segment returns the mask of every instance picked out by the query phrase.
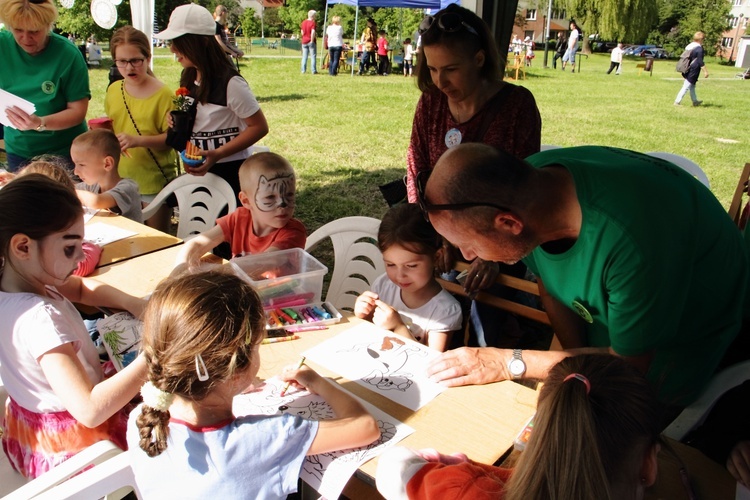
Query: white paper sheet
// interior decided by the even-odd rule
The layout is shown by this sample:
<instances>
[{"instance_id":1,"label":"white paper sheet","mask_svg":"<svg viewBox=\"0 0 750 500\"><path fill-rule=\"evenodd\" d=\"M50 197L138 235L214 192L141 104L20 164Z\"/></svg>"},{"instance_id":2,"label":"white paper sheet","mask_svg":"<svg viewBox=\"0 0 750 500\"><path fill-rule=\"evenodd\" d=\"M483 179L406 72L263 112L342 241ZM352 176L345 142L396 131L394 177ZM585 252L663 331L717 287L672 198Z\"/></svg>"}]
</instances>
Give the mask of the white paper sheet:
<instances>
[{"instance_id":1,"label":"white paper sheet","mask_svg":"<svg viewBox=\"0 0 750 500\"><path fill-rule=\"evenodd\" d=\"M104 318L97 321L97 328L100 334L105 348L116 370L119 371L125 366L135 359L140 351L143 323L128 312L120 312Z\"/></svg>"},{"instance_id":2,"label":"white paper sheet","mask_svg":"<svg viewBox=\"0 0 750 500\"><path fill-rule=\"evenodd\" d=\"M98 209L93 209L85 207L84 208L84 223L86 223L94 217L99 211Z\"/></svg>"},{"instance_id":3,"label":"white paper sheet","mask_svg":"<svg viewBox=\"0 0 750 500\"><path fill-rule=\"evenodd\" d=\"M35 105L33 103L4 90L0 88L0 123L11 128L16 128L11 123L6 112L6 108L14 106L19 108L30 115L36 111Z\"/></svg>"},{"instance_id":4,"label":"white paper sheet","mask_svg":"<svg viewBox=\"0 0 750 500\"><path fill-rule=\"evenodd\" d=\"M347 378L408 408L416 411L443 392L445 388L426 377L426 366L441 353L421 344L379 328L368 322L364 322L316 346L304 353L307 358Z\"/></svg>"},{"instance_id":5,"label":"white paper sheet","mask_svg":"<svg viewBox=\"0 0 750 500\"><path fill-rule=\"evenodd\" d=\"M307 457L300 477L325 498L337 499L350 478L360 465L383 452L387 448L392 446L414 432L412 428L366 402L357 398L377 420L381 431L381 437L373 443L364 447L316 455ZM268 380L255 392L234 397L233 411L236 416L251 415L271 415L287 413L314 420L334 419L334 411L322 397L303 391L288 391L284 397L279 396L284 384L279 378L275 377Z\"/></svg>"},{"instance_id":6,"label":"white paper sheet","mask_svg":"<svg viewBox=\"0 0 750 500\"><path fill-rule=\"evenodd\" d=\"M105 223L98 222L96 223L85 225L85 232L84 239L100 246L103 246L113 242L139 234L136 232L116 227Z\"/></svg>"}]
</instances>

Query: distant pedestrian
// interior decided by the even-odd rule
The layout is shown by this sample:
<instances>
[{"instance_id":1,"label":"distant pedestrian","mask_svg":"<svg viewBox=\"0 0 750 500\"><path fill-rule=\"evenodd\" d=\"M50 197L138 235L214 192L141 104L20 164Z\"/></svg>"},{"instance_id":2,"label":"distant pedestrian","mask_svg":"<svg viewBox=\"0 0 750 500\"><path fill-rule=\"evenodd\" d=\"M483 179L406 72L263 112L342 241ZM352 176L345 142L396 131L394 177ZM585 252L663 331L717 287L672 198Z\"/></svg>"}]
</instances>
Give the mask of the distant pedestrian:
<instances>
[{"instance_id":1,"label":"distant pedestrian","mask_svg":"<svg viewBox=\"0 0 750 500\"><path fill-rule=\"evenodd\" d=\"M309 9L307 19L301 23L300 27L301 33L302 55L301 68L301 73L305 74L307 67L307 63L308 57L311 57L312 65L312 74L317 74L316 61L316 29L317 27L315 19L317 12Z\"/></svg>"},{"instance_id":2,"label":"distant pedestrian","mask_svg":"<svg viewBox=\"0 0 750 500\"><path fill-rule=\"evenodd\" d=\"M379 30L378 35L377 44L378 66L378 75L387 76L388 72L388 66L389 60L388 56L389 44L387 39L385 30Z\"/></svg>"},{"instance_id":3,"label":"distant pedestrian","mask_svg":"<svg viewBox=\"0 0 750 500\"><path fill-rule=\"evenodd\" d=\"M570 25L571 34L568 40L568 47L562 59L562 68L564 72L567 62L570 62L572 67L572 72L575 72L575 61L576 53L578 49L578 40L580 36L580 32L575 22L571 20Z\"/></svg>"},{"instance_id":4,"label":"distant pedestrian","mask_svg":"<svg viewBox=\"0 0 750 500\"><path fill-rule=\"evenodd\" d=\"M342 52L343 42L343 28L340 24L340 16L333 16L332 20L332 24L327 27L326 32L328 42L329 60L329 76L336 76L338 72L338 67Z\"/></svg>"},{"instance_id":5,"label":"distant pedestrian","mask_svg":"<svg viewBox=\"0 0 750 500\"><path fill-rule=\"evenodd\" d=\"M556 64L558 59L561 59L564 55L566 51L567 47L567 40L563 31L559 31L557 35L557 41L555 47L555 54L553 58L553 69L556 69Z\"/></svg>"},{"instance_id":6,"label":"distant pedestrian","mask_svg":"<svg viewBox=\"0 0 750 500\"><path fill-rule=\"evenodd\" d=\"M621 72L622 57L623 57L622 43L618 43L616 47L612 49L611 56L611 62L609 70L607 72L609 75L616 67L616 73L618 76Z\"/></svg>"},{"instance_id":7,"label":"distant pedestrian","mask_svg":"<svg viewBox=\"0 0 750 500\"><path fill-rule=\"evenodd\" d=\"M704 50L702 46L705 37L704 33L699 31L694 34L692 42L686 46L685 50L690 51L689 64L687 72L683 73L684 83L675 100L674 105L680 105L681 101L685 94L689 91L693 106L700 106L703 101L698 100L695 90L695 86L700 74L702 68L706 79L709 75L703 59L704 55Z\"/></svg>"},{"instance_id":8,"label":"distant pedestrian","mask_svg":"<svg viewBox=\"0 0 750 500\"><path fill-rule=\"evenodd\" d=\"M377 67L376 58L376 48L377 50L376 40L377 26L373 18L368 18L365 29L363 30L360 41L362 48L359 70L359 74L363 75L371 69Z\"/></svg>"},{"instance_id":9,"label":"distant pedestrian","mask_svg":"<svg viewBox=\"0 0 750 500\"><path fill-rule=\"evenodd\" d=\"M415 57L415 51L410 38L407 38L403 43L403 73L405 77L412 76L413 72L413 60Z\"/></svg>"}]
</instances>

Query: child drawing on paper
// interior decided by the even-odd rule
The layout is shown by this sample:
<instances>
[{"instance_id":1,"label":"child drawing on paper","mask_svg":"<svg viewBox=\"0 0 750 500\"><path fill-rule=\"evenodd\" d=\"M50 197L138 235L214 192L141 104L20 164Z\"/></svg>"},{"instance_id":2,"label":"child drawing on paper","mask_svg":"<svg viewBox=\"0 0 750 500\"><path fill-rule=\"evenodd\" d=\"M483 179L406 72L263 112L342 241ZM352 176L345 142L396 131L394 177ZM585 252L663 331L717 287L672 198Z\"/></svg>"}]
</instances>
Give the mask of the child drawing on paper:
<instances>
[{"instance_id":1,"label":"child drawing on paper","mask_svg":"<svg viewBox=\"0 0 750 500\"><path fill-rule=\"evenodd\" d=\"M297 481L306 456L366 445L379 437L376 421L358 400L306 366L288 368L280 377L283 382L318 395L330 406L329 419L320 421L304 419L299 414L314 417L322 412L322 404L302 406L297 412L234 417L233 399L251 387L260 368L260 344L265 335L265 317L260 299L253 287L234 274L213 270L176 277L161 283L152 296L146 311L142 342L150 380L142 387L143 404L131 413L127 433L131 465L141 492L145 498L284 498L297 489ZM287 405L290 400L273 397L261 403L266 404Z\"/></svg>"},{"instance_id":2,"label":"child drawing on paper","mask_svg":"<svg viewBox=\"0 0 750 500\"><path fill-rule=\"evenodd\" d=\"M402 204L393 207L384 216L378 232L378 246L382 253L386 272L372 283L371 290L363 293L357 298L354 311L357 317L371 321L376 325L402 336L416 340L437 350L444 351L448 348L452 334L461 327L462 321L461 307L457 300L440 286L434 275L437 258L442 247L442 239L414 204Z\"/></svg>"}]
</instances>

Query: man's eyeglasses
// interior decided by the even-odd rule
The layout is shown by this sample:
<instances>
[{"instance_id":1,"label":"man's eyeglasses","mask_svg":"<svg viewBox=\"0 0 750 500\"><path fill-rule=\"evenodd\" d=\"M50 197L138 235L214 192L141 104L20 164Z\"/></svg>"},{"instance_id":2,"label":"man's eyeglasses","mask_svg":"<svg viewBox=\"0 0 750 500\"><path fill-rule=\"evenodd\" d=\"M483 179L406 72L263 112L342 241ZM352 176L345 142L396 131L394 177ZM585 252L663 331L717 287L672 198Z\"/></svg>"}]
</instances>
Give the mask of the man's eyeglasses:
<instances>
[{"instance_id":1,"label":"man's eyeglasses","mask_svg":"<svg viewBox=\"0 0 750 500\"><path fill-rule=\"evenodd\" d=\"M137 58L133 59L115 59L115 63L118 68L126 68L129 63L133 68L140 68L143 64L145 60L144 58Z\"/></svg>"},{"instance_id":2,"label":"man's eyeglasses","mask_svg":"<svg viewBox=\"0 0 750 500\"><path fill-rule=\"evenodd\" d=\"M442 210L449 211L456 211L474 207L489 207L506 212L510 212L509 208L486 202L472 202L448 204L431 204L426 201L425 194L425 185L429 176L429 171L419 171L416 178L417 198L417 202L419 207L427 222L430 222L429 217L429 212Z\"/></svg>"},{"instance_id":3,"label":"man's eyeglasses","mask_svg":"<svg viewBox=\"0 0 750 500\"><path fill-rule=\"evenodd\" d=\"M28 0L30 4L40 5L45 3L49 0Z\"/></svg>"},{"instance_id":4,"label":"man's eyeglasses","mask_svg":"<svg viewBox=\"0 0 750 500\"><path fill-rule=\"evenodd\" d=\"M479 36L478 32L470 25L464 21L458 13L452 12L446 12L439 16L428 16L423 19L419 26L418 30L420 34L423 34L429 30L433 25L437 25L442 31L449 33L453 33L464 29L475 36Z\"/></svg>"}]
</instances>

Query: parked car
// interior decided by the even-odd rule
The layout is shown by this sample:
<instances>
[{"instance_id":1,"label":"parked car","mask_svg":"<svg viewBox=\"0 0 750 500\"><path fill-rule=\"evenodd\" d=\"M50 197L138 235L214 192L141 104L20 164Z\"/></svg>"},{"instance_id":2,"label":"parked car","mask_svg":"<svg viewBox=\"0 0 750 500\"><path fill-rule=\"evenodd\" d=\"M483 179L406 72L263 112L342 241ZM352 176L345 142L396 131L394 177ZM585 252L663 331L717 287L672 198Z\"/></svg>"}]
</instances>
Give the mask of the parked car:
<instances>
[{"instance_id":1,"label":"parked car","mask_svg":"<svg viewBox=\"0 0 750 500\"><path fill-rule=\"evenodd\" d=\"M641 51L641 57L651 57L657 59L667 59L671 56L665 49L661 48L652 48Z\"/></svg>"},{"instance_id":2,"label":"parked car","mask_svg":"<svg viewBox=\"0 0 750 500\"><path fill-rule=\"evenodd\" d=\"M656 48L656 45L635 45L630 47L624 51L624 55L635 56L640 56L642 51L647 49Z\"/></svg>"}]
</instances>

